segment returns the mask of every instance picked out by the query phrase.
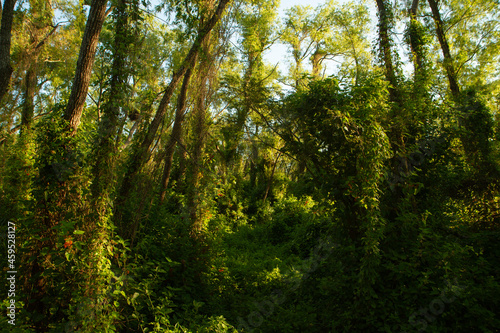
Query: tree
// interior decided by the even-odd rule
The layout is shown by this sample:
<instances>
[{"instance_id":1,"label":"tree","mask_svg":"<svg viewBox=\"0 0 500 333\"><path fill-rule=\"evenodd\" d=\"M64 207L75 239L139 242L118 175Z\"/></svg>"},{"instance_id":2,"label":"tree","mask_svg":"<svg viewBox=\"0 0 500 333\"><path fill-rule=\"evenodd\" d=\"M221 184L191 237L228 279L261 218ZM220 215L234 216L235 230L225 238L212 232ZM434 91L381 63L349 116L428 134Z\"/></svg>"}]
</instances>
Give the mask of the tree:
<instances>
[{"instance_id":1,"label":"tree","mask_svg":"<svg viewBox=\"0 0 500 333\"><path fill-rule=\"evenodd\" d=\"M352 2L347 3L339 8L333 1L329 1L323 5L316 8L314 12L308 7L297 6L290 9L285 20L285 26L281 39L285 44L290 45L294 63L291 68L290 75L295 82L295 90L298 86L298 81L303 81L304 86L306 86L308 74L312 79L320 79L324 77L327 69L324 65L329 61L333 60L340 63L339 72L346 76L346 79L360 79L360 75L369 68L369 54L365 36L369 20L367 8L364 4ZM310 70L306 69L304 59L310 59ZM351 68L354 61L354 69Z\"/></svg>"},{"instance_id":2,"label":"tree","mask_svg":"<svg viewBox=\"0 0 500 333\"><path fill-rule=\"evenodd\" d=\"M170 180L171 171L174 152L177 145L182 142L183 131L182 130L185 116L187 92L192 73L192 69L188 69L185 74L180 93L178 97L176 110L174 124L165 149L165 164L161 182L160 202L164 201L166 194L166 190Z\"/></svg>"},{"instance_id":3,"label":"tree","mask_svg":"<svg viewBox=\"0 0 500 333\"><path fill-rule=\"evenodd\" d=\"M325 47L328 55L332 55L338 57L343 60L339 74L341 77L353 80L355 83L361 80L372 69L370 49L366 33L369 29L368 25L369 21L368 8L362 3L349 2L343 5L339 8L334 7L333 4L325 8L330 11L331 19L334 26L334 30L332 35L327 38ZM351 64L354 63L354 68Z\"/></svg>"},{"instance_id":4,"label":"tree","mask_svg":"<svg viewBox=\"0 0 500 333\"><path fill-rule=\"evenodd\" d=\"M171 98L177 85L186 72L188 68L192 67L200 50L201 45L208 39L211 31L222 16L226 6L231 0L220 0L219 4L210 19L201 27L191 48L179 68L175 71L169 84L162 98L157 110L154 118L150 124L143 140L134 151L130 157L128 167L119 192L115 205L115 221L121 221L123 213L122 206L129 194L132 186L139 171L149 158L150 153L149 150L159 127L164 118Z\"/></svg>"},{"instance_id":5,"label":"tree","mask_svg":"<svg viewBox=\"0 0 500 333\"><path fill-rule=\"evenodd\" d=\"M71 92L66 109L63 116L66 121L68 121L70 130L74 133L77 131L83 111L92 72L92 69L95 57L95 53L101 30L106 14L106 10L107 0L93 0L91 6L83 37Z\"/></svg>"},{"instance_id":6,"label":"tree","mask_svg":"<svg viewBox=\"0 0 500 333\"><path fill-rule=\"evenodd\" d=\"M294 6L286 13L285 26L282 36L282 40L290 45L294 63L291 69L291 76L295 90L299 90L304 79L305 74L303 61L315 51L316 57L321 57L318 40L313 37L317 34L320 34L323 30L327 28L326 23L322 29L316 30L315 21L311 13L312 8L309 6ZM320 58L316 59L313 54L313 62L315 66L314 71L319 73ZM322 26L324 22L317 22Z\"/></svg>"},{"instance_id":7,"label":"tree","mask_svg":"<svg viewBox=\"0 0 500 333\"><path fill-rule=\"evenodd\" d=\"M224 93L223 97L227 102L231 112L226 115L221 129L222 145L220 152L222 156L223 165L222 181L227 181L230 174L238 178L238 172L246 140L250 139L252 134L247 132L249 128L255 128L255 135L257 135L259 126L257 120L260 116L256 114L265 102L273 92L277 93L279 91L270 85L276 77L276 67L273 68L263 62L263 54L277 40L276 29L273 25L277 15L276 8L278 4L274 1L259 2L249 1L242 6L237 14L241 39L241 46L242 60L233 65L232 64L222 69L223 75L222 86ZM254 147L254 152L258 156L258 150ZM251 159L252 165L257 156ZM255 140L250 144L255 146Z\"/></svg>"},{"instance_id":8,"label":"tree","mask_svg":"<svg viewBox=\"0 0 500 333\"><path fill-rule=\"evenodd\" d=\"M130 52L129 42L133 37L130 32L131 28L127 25L132 24L128 18L132 14L125 1L119 0L113 12L114 22L113 59L111 70L111 77L109 87L107 94L108 98L103 108L103 117L99 124L99 131L96 144L95 142L96 158L94 168L93 195L95 199L106 202L100 198L102 195L108 196L108 192L113 181L112 175L114 174L114 157L116 156L115 145L119 122L120 106L124 104L127 91L127 79L129 75L126 62L127 56Z\"/></svg>"},{"instance_id":9,"label":"tree","mask_svg":"<svg viewBox=\"0 0 500 333\"><path fill-rule=\"evenodd\" d=\"M427 0L430 6L432 11L432 16L435 23L436 28L436 32L442 52L444 57L443 66L445 67L449 84L449 87L453 97L457 100L460 94L460 89L458 85L457 74L450 51L448 43L444 30L444 24L440 14L437 2L434 0Z\"/></svg>"},{"instance_id":10,"label":"tree","mask_svg":"<svg viewBox=\"0 0 500 333\"><path fill-rule=\"evenodd\" d=\"M46 2L34 0L30 4L30 17L28 20L28 31L30 32L29 47L26 54L27 67L24 86L25 86L24 97L21 121L21 131L26 130L30 130L34 115L34 99L37 88L37 83L39 68L39 58L48 39L56 30L59 26L52 27L52 10ZM47 31L51 28L50 32ZM41 35L46 34L46 36Z\"/></svg>"},{"instance_id":11,"label":"tree","mask_svg":"<svg viewBox=\"0 0 500 333\"><path fill-rule=\"evenodd\" d=\"M477 95L478 87L471 87L466 89L462 92L459 82L459 71L456 66L456 61L453 57L445 32L446 26L442 18L439 8L439 4L434 0L427 0L430 6L435 27L436 34L443 54L443 63L447 76L451 95L455 104L459 109L457 116L460 131L459 135L469 163L483 175L497 174L496 167L490 162L490 154L489 141L493 134L492 127L491 113L485 103L481 101ZM467 61L473 58L477 55L477 51L473 50L466 61L462 64L461 69ZM480 39L477 46L481 45ZM480 13L488 15L488 11L485 13ZM486 25L489 25L487 20Z\"/></svg>"},{"instance_id":12,"label":"tree","mask_svg":"<svg viewBox=\"0 0 500 333\"><path fill-rule=\"evenodd\" d=\"M1 16L0 33L0 103L9 89L10 80L13 70L10 60L12 29L14 14L14 8L17 0L5 0L0 12Z\"/></svg>"},{"instance_id":13,"label":"tree","mask_svg":"<svg viewBox=\"0 0 500 333\"><path fill-rule=\"evenodd\" d=\"M423 50L425 43L423 40L422 26L418 20L418 12L419 0L413 0L411 6L408 10L409 19L410 21L408 27L408 37L411 50L412 54L412 58L414 65L415 80L419 79L419 75L423 69L424 64L423 63L425 55L423 54Z\"/></svg>"},{"instance_id":14,"label":"tree","mask_svg":"<svg viewBox=\"0 0 500 333\"><path fill-rule=\"evenodd\" d=\"M203 58L200 62L198 70L198 76L196 84L196 88L197 92L194 103L193 116L193 131L194 138L192 155L190 161L190 174L187 193L187 207L192 227L193 236L199 234L202 230L202 216L198 211L201 200L200 181L203 175L202 172L203 155L207 128L206 121L210 91L208 87L214 76L213 44L207 39L203 45Z\"/></svg>"},{"instance_id":15,"label":"tree","mask_svg":"<svg viewBox=\"0 0 500 333\"><path fill-rule=\"evenodd\" d=\"M450 95L456 94L457 88L449 79L449 73L456 76L455 80L459 91L474 85L484 94L489 94L487 99L491 100L498 88L497 69L493 65L499 56L498 49L499 14L496 9L498 4L494 1L486 0L479 1L436 1L427 8L431 10L428 16L433 20L428 24L433 26L432 30L438 41L439 52L435 52L436 55L442 54L434 59L441 64L438 68L443 68ZM446 44L449 44L446 52Z\"/></svg>"},{"instance_id":16,"label":"tree","mask_svg":"<svg viewBox=\"0 0 500 333\"><path fill-rule=\"evenodd\" d=\"M86 186L85 178L79 173L80 155L74 136L80 123L89 84L95 52L106 11L107 0L94 0L91 6L82 42L69 101L62 119L47 119L43 128L37 135L42 138L38 144L38 152L35 164L38 168L38 175L34 183L34 205L33 220L28 225L35 229L40 238L32 239L27 248L34 253L36 259L27 264L32 291L29 297L29 311L41 315L36 319L38 331L46 331L53 320L57 320L62 314L52 311L48 305L47 295L54 293L65 293L57 287L46 282L51 278L55 280L64 279L65 272L54 272L48 264L52 256L61 258L62 254L55 245L61 236L61 230L68 228L84 228L82 221L76 221L75 216L86 210L83 203L73 204L69 201L81 199L77 186ZM105 256L100 255L90 260L92 268L80 269L90 276L94 274L104 276L99 261L106 260ZM80 297L84 295L88 297L102 286L99 279L95 279L77 292ZM51 307L68 308L71 300L60 300ZM88 233L87 240L91 240L99 232L95 230ZM102 253L98 247L91 246L96 253ZM61 121L68 121L70 126L62 125ZM73 184L80 176L81 184ZM61 268L69 268L70 264L64 264ZM66 291L70 293L75 291L70 287ZM51 251L44 252L44 248ZM77 278L83 278L84 274ZM96 306L94 311L98 311Z\"/></svg>"},{"instance_id":17,"label":"tree","mask_svg":"<svg viewBox=\"0 0 500 333\"><path fill-rule=\"evenodd\" d=\"M378 28L380 51L381 57L384 65L386 78L389 83L389 92L391 101L401 107L401 98L399 90L399 85L396 68L393 60L394 54L392 49L393 43L390 34L390 30L394 23L394 17L389 5L385 0L376 0L378 11L379 21Z\"/></svg>"}]
</instances>

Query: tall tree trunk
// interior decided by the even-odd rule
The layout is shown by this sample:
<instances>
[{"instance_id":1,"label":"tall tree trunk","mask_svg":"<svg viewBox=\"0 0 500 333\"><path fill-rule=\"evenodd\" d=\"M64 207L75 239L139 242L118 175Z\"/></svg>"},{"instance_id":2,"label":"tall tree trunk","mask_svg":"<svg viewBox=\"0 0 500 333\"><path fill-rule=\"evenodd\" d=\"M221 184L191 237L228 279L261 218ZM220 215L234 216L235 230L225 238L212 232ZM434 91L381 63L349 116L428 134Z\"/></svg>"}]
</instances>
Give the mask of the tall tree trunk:
<instances>
[{"instance_id":1,"label":"tall tree trunk","mask_svg":"<svg viewBox=\"0 0 500 333\"><path fill-rule=\"evenodd\" d=\"M405 118L403 114L404 109L401 97L399 84L393 59L392 44L392 39L390 35L390 28L393 24L393 15L388 3L387 0L376 0L379 17L379 23L378 25L380 52L384 65L386 78L389 83L389 100L393 103L392 107L392 116L394 123L394 125L389 135L391 142L394 146L397 154L399 150L404 150L404 136Z\"/></svg>"},{"instance_id":2,"label":"tall tree trunk","mask_svg":"<svg viewBox=\"0 0 500 333\"><path fill-rule=\"evenodd\" d=\"M191 69L188 69L184 77L183 83L181 89L178 99L177 106L173 128L168 142L166 146L165 159L165 165L162 178L161 185L160 201L163 202L165 198L166 192L170 178L174 151L177 144L181 140L182 134L182 130L183 122L185 115L186 103L187 91L192 71Z\"/></svg>"},{"instance_id":3,"label":"tall tree trunk","mask_svg":"<svg viewBox=\"0 0 500 333\"><path fill-rule=\"evenodd\" d=\"M192 230L195 234L201 231L201 222L200 215L198 212L200 191L199 190L199 184L202 177L200 164L202 163L202 158L205 132L206 112L205 102L206 96L206 86L207 76L202 74L194 109L195 125L194 129L195 139L193 154L192 154L190 175L191 177L188 190L187 203L190 218L192 225Z\"/></svg>"},{"instance_id":4,"label":"tall tree trunk","mask_svg":"<svg viewBox=\"0 0 500 333\"><path fill-rule=\"evenodd\" d=\"M134 135L138 128L141 121L142 121L142 117L140 114L137 119L134 122L125 141L120 148L122 150L127 148L132 142ZM123 124L122 127L119 132L117 136L120 136L123 131L122 128L123 128ZM118 145L118 141L116 144Z\"/></svg>"},{"instance_id":5,"label":"tall tree trunk","mask_svg":"<svg viewBox=\"0 0 500 333\"><path fill-rule=\"evenodd\" d=\"M211 31L222 16L226 5L232 0L220 0L219 4L213 15L204 25L200 30L196 39L187 55L183 61L179 69L174 73L161 101L154 118L151 122L145 137L142 142L138 147L131 155L126 173L117 198L115 204L115 222L120 223L123 213L123 206L128 196L137 175L149 158L151 145L154 140L157 131L165 116L168 105L176 87L180 80L186 72L188 68L192 67L200 50L202 43L208 38Z\"/></svg>"},{"instance_id":6,"label":"tall tree trunk","mask_svg":"<svg viewBox=\"0 0 500 333\"><path fill-rule=\"evenodd\" d=\"M84 33L82 41L71 92L65 112L63 117L69 122L70 129L74 134L79 126L88 90L97 46L102 26L105 18L106 10L107 0L92 0L91 6Z\"/></svg>"},{"instance_id":7,"label":"tall tree trunk","mask_svg":"<svg viewBox=\"0 0 500 333\"><path fill-rule=\"evenodd\" d=\"M258 169L257 171L257 166L259 155L259 150L255 140L252 140L251 147L250 168L250 186L252 189L256 187L257 183L256 182Z\"/></svg>"},{"instance_id":8,"label":"tall tree trunk","mask_svg":"<svg viewBox=\"0 0 500 333\"><path fill-rule=\"evenodd\" d=\"M318 49L317 49L314 54L313 54L311 59L312 65L312 74L315 79L321 79L321 63L324 58L326 54L326 53Z\"/></svg>"},{"instance_id":9,"label":"tall tree trunk","mask_svg":"<svg viewBox=\"0 0 500 333\"><path fill-rule=\"evenodd\" d=\"M185 191L185 179L187 160L187 153L186 148L184 142L183 136L181 136L178 143L178 148L177 153L179 156L179 169L177 174L176 181L177 185L176 188L179 193L184 193Z\"/></svg>"},{"instance_id":10,"label":"tall tree trunk","mask_svg":"<svg viewBox=\"0 0 500 333\"><path fill-rule=\"evenodd\" d=\"M302 81L303 81L302 76L302 61L300 52L300 48L293 51L293 54L295 62L295 67L296 65L294 76L295 74L295 91L299 91Z\"/></svg>"},{"instance_id":11,"label":"tall tree trunk","mask_svg":"<svg viewBox=\"0 0 500 333\"><path fill-rule=\"evenodd\" d=\"M390 85L389 89L390 99L393 102L401 106L401 101L398 86L399 86L398 82L392 54L392 41L389 33L392 22L392 14L385 0L376 0L379 16L379 41L381 50L380 50L384 64L386 78Z\"/></svg>"},{"instance_id":12,"label":"tall tree trunk","mask_svg":"<svg viewBox=\"0 0 500 333\"><path fill-rule=\"evenodd\" d=\"M401 97L401 93L396 70L393 60L392 43L392 39L390 35L390 29L394 23L393 13L387 0L376 0L378 9L379 19L378 30L379 36L380 54L384 63L386 80L389 82L389 100L391 103L391 118L393 125L388 134L389 139L394 152L394 156L390 161L393 172L397 172L400 165L400 157L406 170L408 170L408 163L405 154L405 129L408 118L405 114L405 108ZM396 193L396 198L403 198L402 193Z\"/></svg>"},{"instance_id":13,"label":"tall tree trunk","mask_svg":"<svg viewBox=\"0 0 500 333\"><path fill-rule=\"evenodd\" d=\"M198 72L199 78L194 108L194 144L193 151L191 158L190 182L188 183L187 202L187 206L192 226L192 231L193 235L197 235L202 229L201 220L201 216L198 211L200 200L200 181L202 177L201 169L201 165L203 161L202 157L204 149L206 129L206 119L207 107L206 102L208 98L208 94L207 85L209 84L211 75L213 70L213 60L211 42L209 38L202 44L204 56L200 62Z\"/></svg>"},{"instance_id":14,"label":"tall tree trunk","mask_svg":"<svg viewBox=\"0 0 500 333\"><path fill-rule=\"evenodd\" d=\"M81 196L75 193L69 193L69 189L78 186L75 178L70 177L78 173L78 154L75 150L72 141L57 131L47 130L45 141L40 143L41 149L37 158L43 166L39 168L38 178L35 182L33 223L37 231L31 246L32 256L36 258L32 263L28 273L34 283L33 291L27 306L28 311L36 315L36 332L47 332L51 322L59 320L60 313L51 313L47 301L47 295L62 291L54 287L58 284L50 278L56 278L48 267L51 257L61 258L63 254L55 245L58 241L59 226L66 220L81 212L83 207L77 207ZM91 7L87 24L83 38L73 86L67 112L72 110L71 105L75 106L75 97L81 94L86 95L95 51L101 27L105 16L106 0L94 0ZM69 300L67 296L72 293L77 292L88 293L93 287L97 275L93 275L94 263L88 263L87 268L83 269L88 276L90 282L85 287L81 286L76 290L74 285L69 285L61 296L62 301L59 306L61 310L67 308ZM68 130L76 131L83 106L83 100L77 117L67 117L71 112L64 115L72 126ZM47 145L54 147L52 153L46 150ZM96 261L102 259L101 255L95 254ZM97 248L101 242L92 242ZM74 228L86 228L83 224ZM78 278L86 279L82 273ZM48 253L43 254L43 249L47 249ZM61 262L62 267L69 263Z\"/></svg>"},{"instance_id":15,"label":"tall tree trunk","mask_svg":"<svg viewBox=\"0 0 500 333\"><path fill-rule=\"evenodd\" d=\"M410 46L413 57L414 69L415 77L417 80L422 70L423 62L423 46L421 42L419 32L420 34L419 27L420 25L417 19L417 15L419 0L413 0L412 4L409 10L409 16L410 20L409 27L409 38Z\"/></svg>"},{"instance_id":16,"label":"tall tree trunk","mask_svg":"<svg viewBox=\"0 0 500 333\"><path fill-rule=\"evenodd\" d=\"M21 123L21 133L24 133L30 130L34 115L34 99L37 81L37 73L36 69L37 67L37 62L35 59L35 63L31 64L30 68L26 71L25 88L23 106L22 110Z\"/></svg>"},{"instance_id":17,"label":"tall tree trunk","mask_svg":"<svg viewBox=\"0 0 500 333\"><path fill-rule=\"evenodd\" d=\"M458 100L460 93L460 89L457 80L457 74L453 64L453 60L451 56L450 49L444 32L443 23L439 10L437 2L434 0L428 0L432 13L436 28L436 32L442 51L444 59L443 65L445 68L447 75L451 92L453 97Z\"/></svg>"},{"instance_id":18,"label":"tall tree trunk","mask_svg":"<svg viewBox=\"0 0 500 333\"><path fill-rule=\"evenodd\" d=\"M13 70L10 59L10 54L12 31L13 18L14 14L14 9L16 0L5 0L2 10L1 14L0 39L0 103L8 91L11 77Z\"/></svg>"},{"instance_id":19,"label":"tall tree trunk","mask_svg":"<svg viewBox=\"0 0 500 333\"><path fill-rule=\"evenodd\" d=\"M103 108L103 117L99 124L98 137L95 144L96 154L96 161L93 169L94 179L92 186L92 192L94 199L105 203L108 200L98 200L103 195L108 195L108 192L113 182L114 168L114 157L116 152L115 139L119 122L120 106L123 103L126 92L126 80L128 75L125 68L125 59L128 53L127 42L127 8L125 0L119 0L114 10L115 23L114 27L115 35L113 45L113 53L112 74L106 103Z\"/></svg>"}]
</instances>

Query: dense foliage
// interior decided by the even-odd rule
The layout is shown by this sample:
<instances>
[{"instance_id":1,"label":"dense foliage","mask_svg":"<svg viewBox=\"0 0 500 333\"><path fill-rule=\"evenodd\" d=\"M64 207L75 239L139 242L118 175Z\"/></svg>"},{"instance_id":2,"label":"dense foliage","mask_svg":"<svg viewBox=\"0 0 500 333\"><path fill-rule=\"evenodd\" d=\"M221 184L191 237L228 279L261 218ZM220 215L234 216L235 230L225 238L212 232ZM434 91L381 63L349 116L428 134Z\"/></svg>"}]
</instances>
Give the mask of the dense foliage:
<instances>
[{"instance_id":1,"label":"dense foliage","mask_svg":"<svg viewBox=\"0 0 500 333\"><path fill-rule=\"evenodd\" d=\"M390 3L384 0L336 4L332 0L316 7L294 6L280 14L278 0L198 1L166 0L153 4L143 1L3 1L0 36L0 205L2 268L0 332L500 332L500 69L500 14L495 0ZM278 65L268 52L278 45L289 50L288 68ZM405 43L395 45L399 34Z\"/></svg>"}]
</instances>

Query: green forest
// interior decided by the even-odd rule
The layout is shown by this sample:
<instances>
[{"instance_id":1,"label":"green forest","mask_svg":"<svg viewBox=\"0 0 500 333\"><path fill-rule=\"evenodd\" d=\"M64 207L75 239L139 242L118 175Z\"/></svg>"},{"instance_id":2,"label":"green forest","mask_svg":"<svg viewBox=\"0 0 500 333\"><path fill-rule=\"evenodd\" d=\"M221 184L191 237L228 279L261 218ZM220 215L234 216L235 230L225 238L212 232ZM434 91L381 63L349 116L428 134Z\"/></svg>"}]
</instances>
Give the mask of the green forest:
<instances>
[{"instance_id":1,"label":"green forest","mask_svg":"<svg viewBox=\"0 0 500 333\"><path fill-rule=\"evenodd\" d=\"M384 332L391 333L500 332L500 0L333 0L292 6L278 0L2 0L0 11L0 204L1 237L0 332L38 333L173 332L267 332L271 333ZM284 57L276 56L277 47L284 51Z\"/></svg>"}]
</instances>

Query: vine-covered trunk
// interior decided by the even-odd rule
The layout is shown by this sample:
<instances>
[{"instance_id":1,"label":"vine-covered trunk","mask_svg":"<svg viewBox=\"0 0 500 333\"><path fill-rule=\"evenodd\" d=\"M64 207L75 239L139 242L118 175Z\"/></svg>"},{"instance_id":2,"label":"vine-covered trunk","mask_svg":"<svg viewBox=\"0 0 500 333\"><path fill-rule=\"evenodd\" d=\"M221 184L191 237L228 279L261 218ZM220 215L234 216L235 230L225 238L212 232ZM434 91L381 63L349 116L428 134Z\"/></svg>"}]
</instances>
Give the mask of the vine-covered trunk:
<instances>
[{"instance_id":1,"label":"vine-covered trunk","mask_svg":"<svg viewBox=\"0 0 500 333\"><path fill-rule=\"evenodd\" d=\"M69 127L57 117L44 123L38 134L38 143L36 161L39 173L34 183L33 196L33 218L27 225L36 235L26 247L32 257L37 258L26 265L26 273L31 281L31 290L27 304L28 311L34 314L33 318L37 332L46 332L51 323L61 321L70 307L71 297L88 293L93 287L95 280L91 273L95 270L94 259L89 259L88 266L84 268L65 257L65 251L58 246L64 237L72 242L78 240L72 233L75 230L82 230L85 236L79 236L78 241L85 242L91 238L93 230L81 220L89 212L85 207L85 199L79 189L87 187L86 177L80 174L82 160L77 145L75 134L79 124L90 79L95 52L105 15L107 0L93 0L82 42L70 98L64 116L65 120L69 122ZM66 273L77 267L80 273L72 278ZM50 302L50 297L55 294L59 295L59 300ZM67 281L66 287L61 289L62 281ZM102 258L96 254L97 261Z\"/></svg>"},{"instance_id":2,"label":"vine-covered trunk","mask_svg":"<svg viewBox=\"0 0 500 333\"><path fill-rule=\"evenodd\" d=\"M0 103L8 91L11 77L13 70L10 59L11 40L12 34L12 29L14 14L14 8L17 0L5 0L1 13L0 40Z\"/></svg>"},{"instance_id":3,"label":"vine-covered trunk","mask_svg":"<svg viewBox=\"0 0 500 333\"><path fill-rule=\"evenodd\" d=\"M198 211L200 202L200 183L202 176L202 172L203 154L205 142L206 130L207 101L209 92L207 85L209 84L211 75L213 70L213 61L211 51L211 40L207 39L202 46L204 55L199 64L198 72L197 93L194 106L194 140L193 151L191 157L191 161L190 180L188 185L187 200L187 206L192 226L192 233L195 235L202 231L202 219L201 215Z\"/></svg>"},{"instance_id":4,"label":"vine-covered trunk","mask_svg":"<svg viewBox=\"0 0 500 333\"><path fill-rule=\"evenodd\" d=\"M21 132L25 132L30 130L33 121L34 113L34 100L37 81L37 77L36 70L37 64L35 61L26 72L24 98L22 111L21 122Z\"/></svg>"},{"instance_id":5,"label":"vine-covered trunk","mask_svg":"<svg viewBox=\"0 0 500 333\"><path fill-rule=\"evenodd\" d=\"M393 61L392 50L392 40L389 33L393 18L392 17L392 13L385 0L376 0L379 16L379 38L380 50L385 69L386 78L390 85L389 88L389 92L391 101L400 105L401 101L400 95L398 87L399 86L397 78L396 71Z\"/></svg>"},{"instance_id":6,"label":"vine-covered trunk","mask_svg":"<svg viewBox=\"0 0 500 333\"><path fill-rule=\"evenodd\" d=\"M192 74L192 70L188 69L185 75L178 100L173 128L166 146L165 155L165 164L162 177L161 186L160 201L163 202L165 198L167 188L169 183L174 153L176 145L181 142L183 122L185 116L187 92L190 79Z\"/></svg>"},{"instance_id":7,"label":"vine-covered trunk","mask_svg":"<svg viewBox=\"0 0 500 333\"><path fill-rule=\"evenodd\" d=\"M320 79L321 77L321 71L322 67L321 64L325 56L325 52L323 52L318 48L313 55L311 60L312 62L312 76L316 79Z\"/></svg>"},{"instance_id":8,"label":"vine-covered trunk","mask_svg":"<svg viewBox=\"0 0 500 333\"><path fill-rule=\"evenodd\" d=\"M126 66L125 60L128 54L128 46L127 7L125 0L119 0L114 10L114 29L115 35L113 46L113 59L110 84L107 94L107 100L103 108L103 115L98 127L98 136L95 145L96 155L93 169L94 179L92 186L92 194L96 202L103 202L108 200L102 200L102 196L108 197L110 188L113 182L114 168L116 151L115 138L118 130L120 111L120 105L123 105L126 93L126 80L128 76ZM98 208L98 212L102 209Z\"/></svg>"},{"instance_id":9,"label":"vine-covered trunk","mask_svg":"<svg viewBox=\"0 0 500 333\"><path fill-rule=\"evenodd\" d=\"M417 18L417 14L419 2L419 0L413 0L411 7L409 9L409 16L410 20L409 25L409 38L410 46L413 57L414 69L415 74L415 78L417 81L423 66L423 54L421 38L419 28L420 25Z\"/></svg>"},{"instance_id":10,"label":"vine-covered trunk","mask_svg":"<svg viewBox=\"0 0 500 333\"><path fill-rule=\"evenodd\" d=\"M210 33L222 16L225 8L231 0L220 0L217 8L211 17L200 30L191 48L179 68L173 75L171 81L166 89L155 115L148 129L142 142L133 152L129 160L128 167L115 203L115 222L118 224L123 223L123 207L128 197L134 183L137 175L150 156L150 148L153 142L159 127L163 121L171 98L177 86L181 79L185 74L188 68L191 68L195 62L201 46L207 39Z\"/></svg>"}]
</instances>

